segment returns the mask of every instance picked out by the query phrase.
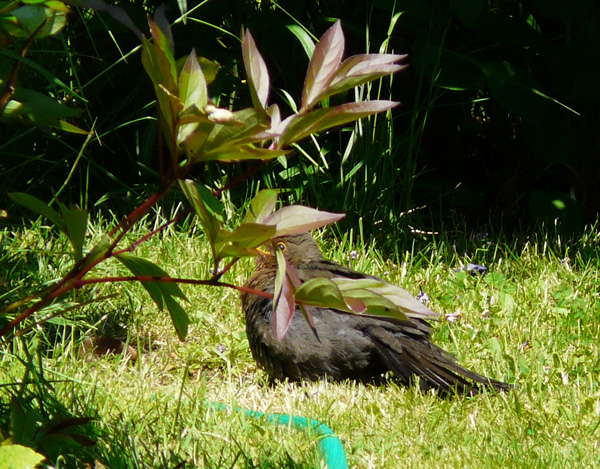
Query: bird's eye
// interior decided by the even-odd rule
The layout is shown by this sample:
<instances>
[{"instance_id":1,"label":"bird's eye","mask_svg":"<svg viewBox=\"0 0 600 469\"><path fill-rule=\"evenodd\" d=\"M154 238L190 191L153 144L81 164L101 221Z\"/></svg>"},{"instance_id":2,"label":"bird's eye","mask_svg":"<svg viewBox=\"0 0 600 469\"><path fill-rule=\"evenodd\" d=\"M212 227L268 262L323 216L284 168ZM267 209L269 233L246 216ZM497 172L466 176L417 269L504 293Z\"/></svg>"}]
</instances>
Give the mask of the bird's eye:
<instances>
[{"instance_id":1,"label":"bird's eye","mask_svg":"<svg viewBox=\"0 0 600 469\"><path fill-rule=\"evenodd\" d=\"M286 250L286 246L285 243L281 242L277 243L278 248L282 251L282 252Z\"/></svg>"}]
</instances>

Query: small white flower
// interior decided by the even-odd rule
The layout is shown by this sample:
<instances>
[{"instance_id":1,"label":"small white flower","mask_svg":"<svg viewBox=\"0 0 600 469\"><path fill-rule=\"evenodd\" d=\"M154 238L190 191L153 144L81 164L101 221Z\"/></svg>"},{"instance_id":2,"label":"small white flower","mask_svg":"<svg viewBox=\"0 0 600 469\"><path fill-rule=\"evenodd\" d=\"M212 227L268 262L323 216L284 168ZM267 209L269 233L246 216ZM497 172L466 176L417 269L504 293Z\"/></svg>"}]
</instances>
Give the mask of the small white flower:
<instances>
[{"instance_id":1,"label":"small white flower","mask_svg":"<svg viewBox=\"0 0 600 469\"><path fill-rule=\"evenodd\" d=\"M462 314L460 311L456 311L453 313L449 313L445 315L446 320L450 322L456 322L461 319Z\"/></svg>"}]
</instances>

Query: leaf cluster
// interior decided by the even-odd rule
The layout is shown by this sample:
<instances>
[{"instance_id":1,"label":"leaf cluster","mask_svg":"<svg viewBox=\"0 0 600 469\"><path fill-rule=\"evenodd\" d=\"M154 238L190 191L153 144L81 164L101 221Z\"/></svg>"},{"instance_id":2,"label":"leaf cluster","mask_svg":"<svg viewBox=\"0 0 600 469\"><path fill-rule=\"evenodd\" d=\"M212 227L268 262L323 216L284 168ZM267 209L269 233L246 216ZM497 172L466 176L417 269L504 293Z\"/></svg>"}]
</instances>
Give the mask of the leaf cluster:
<instances>
[{"instance_id":1,"label":"leaf cluster","mask_svg":"<svg viewBox=\"0 0 600 469\"><path fill-rule=\"evenodd\" d=\"M210 96L208 87L216 76L218 65L208 59L198 57L193 49L187 56L176 59L172 32L162 8L158 8L153 18L149 18L150 39L141 37L142 61L156 93L160 127L170 163L161 169L161 188L96 244L84 252L87 217L86 210L59 204L60 213L36 198L22 193L11 194L14 200L51 220L58 229L66 234L72 245L75 263L71 270L58 284L42 294L41 299L17 315L0 332L4 337L30 316L75 288L113 281L140 281L160 310L167 308L179 337L184 340L190 319L179 301L187 299L177 283L181 282L215 286L226 286L242 290L246 288L220 282L221 277L242 257L260 255L259 246L279 236L305 232L339 220L343 216L302 206L284 207L273 212L277 204L277 190L261 190L252 201L242 224L232 230L227 227L223 209L218 197L206 186L188 178L191 167L210 161L225 163L256 160L261 164L289 153L291 145L311 135L372 114L389 110L398 104L390 101L373 101L327 106L329 97L399 70L405 66L397 64L405 56L384 54L361 54L343 61L345 38L338 20L315 46L306 75L300 110L283 119L277 104L269 105L270 78L264 61L249 31L243 33L242 54L253 104L252 108L234 110L218 107ZM176 185L180 187L205 234L213 256L212 277L200 280L171 278L161 267L132 254L137 245L175 221L171 221L126 248L119 247L124 235L159 201ZM274 327L281 338L295 309L295 301L289 287L295 273L279 253L274 307L276 315ZM363 306L350 308L352 312L374 314L399 314L400 308L389 306L391 295L375 291L382 286L370 285L361 298L359 286L354 285L351 295ZM134 276L111 278L85 278L95 266L113 257L119 260ZM285 308L279 300L283 296L291 300ZM231 259L223 269L220 264L224 259ZM307 303L316 300L308 293ZM309 321L311 314L303 307ZM265 292L250 292L268 296Z\"/></svg>"}]
</instances>

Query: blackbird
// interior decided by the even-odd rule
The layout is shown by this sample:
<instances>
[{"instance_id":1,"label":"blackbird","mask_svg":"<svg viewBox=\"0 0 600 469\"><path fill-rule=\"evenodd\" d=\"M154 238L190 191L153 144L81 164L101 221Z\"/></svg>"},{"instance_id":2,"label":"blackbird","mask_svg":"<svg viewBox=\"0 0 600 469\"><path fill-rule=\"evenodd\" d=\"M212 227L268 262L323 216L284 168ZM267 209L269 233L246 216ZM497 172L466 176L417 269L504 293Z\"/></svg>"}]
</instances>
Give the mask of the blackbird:
<instances>
[{"instance_id":1,"label":"blackbird","mask_svg":"<svg viewBox=\"0 0 600 469\"><path fill-rule=\"evenodd\" d=\"M327 378L338 381L349 379L363 381L370 381L391 370L402 384L410 385L417 377L420 387L425 390L436 389L442 393L475 394L485 387L508 391L509 384L485 377L458 365L452 355L430 342L431 325L420 317L403 320L353 314L330 308L312 306L316 335L303 315L296 309L289 328L281 342L273 334L273 300L251 293L243 292L241 298L246 321L247 335L253 357L270 376L277 380L288 379L294 381ZM308 233L274 238L271 249L281 249L302 282L318 277L340 277L377 279L325 259L316 243ZM276 256L273 252L262 256L245 287L273 294L276 274Z\"/></svg>"}]
</instances>

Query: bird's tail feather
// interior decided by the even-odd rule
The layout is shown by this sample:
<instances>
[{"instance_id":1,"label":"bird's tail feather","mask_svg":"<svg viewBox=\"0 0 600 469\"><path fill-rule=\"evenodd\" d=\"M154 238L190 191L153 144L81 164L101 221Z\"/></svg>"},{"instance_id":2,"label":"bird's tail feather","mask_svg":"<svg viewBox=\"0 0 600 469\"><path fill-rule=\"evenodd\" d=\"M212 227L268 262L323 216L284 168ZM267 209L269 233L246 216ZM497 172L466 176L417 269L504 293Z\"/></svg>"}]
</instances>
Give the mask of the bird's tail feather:
<instances>
[{"instance_id":1,"label":"bird's tail feather","mask_svg":"<svg viewBox=\"0 0 600 469\"><path fill-rule=\"evenodd\" d=\"M420 384L423 389L436 389L444 393L452 393L473 395L478 393L485 387L501 391L507 391L513 388L510 384L495 380L466 369L457 364L453 356L422 337L413 337L408 335L393 333L383 328L379 328L371 331L377 352L387 367L396 374L399 379L405 383L413 381L415 377L419 378Z\"/></svg>"}]
</instances>

